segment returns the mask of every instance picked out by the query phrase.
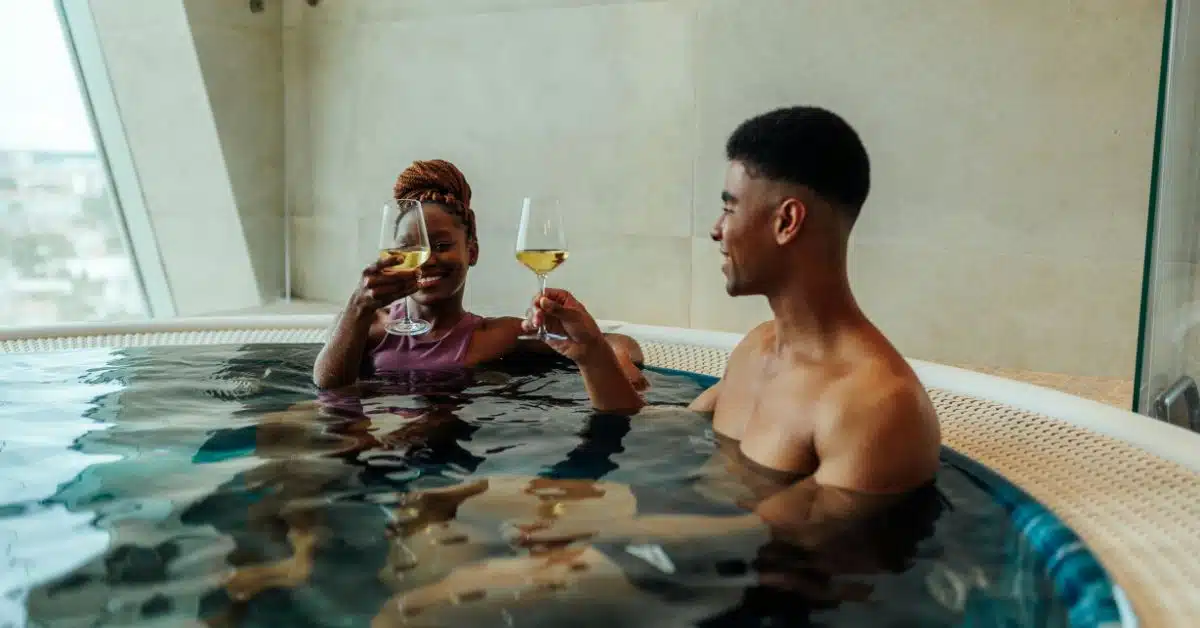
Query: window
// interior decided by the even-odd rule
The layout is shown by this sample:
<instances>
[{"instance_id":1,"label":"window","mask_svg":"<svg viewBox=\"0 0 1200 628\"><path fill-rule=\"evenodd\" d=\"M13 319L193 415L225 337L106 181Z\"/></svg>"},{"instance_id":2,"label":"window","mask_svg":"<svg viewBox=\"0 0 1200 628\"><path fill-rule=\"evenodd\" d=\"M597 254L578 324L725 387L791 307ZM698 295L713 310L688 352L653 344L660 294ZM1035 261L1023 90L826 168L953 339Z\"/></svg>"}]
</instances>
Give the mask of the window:
<instances>
[{"instance_id":1,"label":"window","mask_svg":"<svg viewBox=\"0 0 1200 628\"><path fill-rule=\"evenodd\" d=\"M28 325L147 317L147 300L128 243L102 151L96 143L93 120L77 76L75 61L54 0L0 0L0 185L0 326Z\"/></svg>"}]
</instances>

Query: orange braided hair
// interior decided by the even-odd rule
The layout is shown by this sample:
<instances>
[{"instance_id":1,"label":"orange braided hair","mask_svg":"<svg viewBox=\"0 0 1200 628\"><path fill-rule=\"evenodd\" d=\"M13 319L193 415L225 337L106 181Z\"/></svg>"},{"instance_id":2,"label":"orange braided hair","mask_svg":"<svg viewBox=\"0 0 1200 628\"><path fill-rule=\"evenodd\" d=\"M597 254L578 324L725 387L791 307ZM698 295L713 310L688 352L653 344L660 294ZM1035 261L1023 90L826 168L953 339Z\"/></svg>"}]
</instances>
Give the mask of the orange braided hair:
<instances>
[{"instance_id":1,"label":"orange braided hair","mask_svg":"<svg viewBox=\"0 0 1200 628\"><path fill-rule=\"evenodd\" d=\"M425 161L415 161L400 174L394 187L394 199L399 200L414 200L442 205L464 227L468 243L477 243L475 216L470 204L472 193L471 188L462 172L453 164L444 160L436 159Z\"/></svg>"}]
</instances>

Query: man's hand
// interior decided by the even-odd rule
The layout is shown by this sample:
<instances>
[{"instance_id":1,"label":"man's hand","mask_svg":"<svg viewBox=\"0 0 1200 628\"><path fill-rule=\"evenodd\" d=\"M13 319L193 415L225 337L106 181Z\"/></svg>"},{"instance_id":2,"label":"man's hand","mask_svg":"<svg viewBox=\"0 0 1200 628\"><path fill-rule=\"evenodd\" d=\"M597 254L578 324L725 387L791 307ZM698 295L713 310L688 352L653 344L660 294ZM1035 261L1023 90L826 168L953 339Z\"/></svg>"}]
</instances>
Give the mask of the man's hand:
<instances>
[{"instance_id":1,"label":"man's hand","mask_svg":"<svg viewBox=\"0 0 1200 628\"><path fill-rule=\"evenodd\" d=\"M566 338L561 340L547 339L546 344L559 353L576 362L582 362L599 346L605 343L604 335L595 320L583 305L569 292L559 289L547 288L545 293L536 297L527 317L522 326L525 331L532 333L544 324L549 332Z\"/></svg>"}]
</instances>

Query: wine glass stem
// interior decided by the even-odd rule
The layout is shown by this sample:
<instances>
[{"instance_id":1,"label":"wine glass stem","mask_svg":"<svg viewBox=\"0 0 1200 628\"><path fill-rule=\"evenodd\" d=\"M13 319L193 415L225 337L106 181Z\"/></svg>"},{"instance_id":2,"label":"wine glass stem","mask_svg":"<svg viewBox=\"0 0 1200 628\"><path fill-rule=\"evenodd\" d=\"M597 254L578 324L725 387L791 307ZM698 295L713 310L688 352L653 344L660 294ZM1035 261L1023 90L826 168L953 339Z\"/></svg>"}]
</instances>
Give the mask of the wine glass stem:
<instances>
[{"instance_id":1,"label":"wine glass stem","mask_svg":"<svg viewBox=\"0 0 1200 628\"><path fill-rule=\"evenodd\" d=\"M403 324L407 325L411 325L412 321L410 314L410 306L409 301L407 296L403 298L404 311L404 315L402 321Z\"/></svg>"},{"instance_id":2,"label":"wine glass stem","mask_svg":"<svg viewBox=\"0 0 1200 628\"><path fill-rule=\"evenodd\" d=\"M539 282L539 297L544 297L545 295L547 280L546 274L540 273L537 275ZM545 321L544 317L542 323L539 327L538 335L543 338L546 336L546 330Z\"/></svg>"}]
</instances>

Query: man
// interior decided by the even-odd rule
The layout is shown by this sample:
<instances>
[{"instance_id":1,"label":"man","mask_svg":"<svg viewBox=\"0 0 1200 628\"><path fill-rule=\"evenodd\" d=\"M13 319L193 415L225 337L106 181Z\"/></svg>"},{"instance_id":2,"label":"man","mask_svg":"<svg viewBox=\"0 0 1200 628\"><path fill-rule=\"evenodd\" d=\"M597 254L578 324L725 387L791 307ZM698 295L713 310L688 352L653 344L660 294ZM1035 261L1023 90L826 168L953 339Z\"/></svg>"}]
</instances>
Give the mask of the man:
<instances>
[{"instance_id":1,"label":"man","mask_svg":"<svg viewBox=\"0 0 1200 628\"><path fill-rule=\"evenodd\" d=\"M861 311L850 289L847 268L848 238L869 192L869 159L857 134L843 119L828 111L811 106L776 110L743 122L727 142L728 165L721 213L710 235L722 254L727 293L733 296L766 296L775 318L754 328L732 352L723 379L692 402L691 409L712 414L714 432L736 444L739 458L771 475L807 478L817 485L869 495L899 494L930 482L939 464L940 432L934 409L918 378L900 354ZM599 410L636 412L643 402L622 375L593 318L568 292L553 289L536 301L527 329L544 322L569 338L552 346L578 363L594 404ZM769 520L772 500L768 499L757 510Z\"/></svg>"}]
</instances>

